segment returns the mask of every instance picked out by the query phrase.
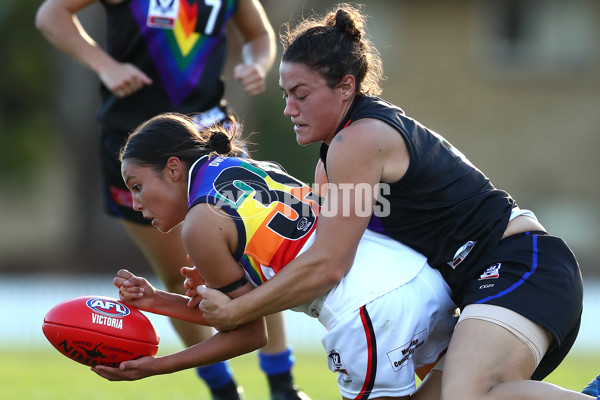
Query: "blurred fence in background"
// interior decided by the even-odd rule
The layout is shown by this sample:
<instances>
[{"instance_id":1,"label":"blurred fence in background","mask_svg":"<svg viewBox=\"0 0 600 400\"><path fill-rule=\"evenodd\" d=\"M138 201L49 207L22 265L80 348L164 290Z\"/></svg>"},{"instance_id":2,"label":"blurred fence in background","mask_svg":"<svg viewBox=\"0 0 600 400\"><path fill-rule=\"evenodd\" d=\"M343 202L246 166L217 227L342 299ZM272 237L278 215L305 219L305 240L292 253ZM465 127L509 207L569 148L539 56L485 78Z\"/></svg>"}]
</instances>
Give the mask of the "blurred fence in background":
<instances>
[{"instance_id":1,"label":"blurred fence in background","mask_svg":"<svg viewBox=\"0 0 600 400\"><path fill-rule=\"evenodd\" d=\"M76 277L56 275L14 275L0 274L0 347L25 348L44 346L51 348L44 336L41 328L44 316L49 309L59 302L80 296L97 295L117 297L116 289L112 286L112 275L100 275ZM597 315L600 308L600 280L592 280L585 283L584 306L584 317L579 336L572 351L600 353L600 320ZM287 335L290 343L296 350L321 351L320 339L325 331L318 321L302 313L286 311L285 316ZM146 313L160 333L161 339L161 346L170 347L180 346L180 342L166 317L149 313ZM152 284L160 288L161 284L155 280L150 279Z\"/></svg>"},{"instance_id":2,"label":"blurred fence in background","mask_svg":"<svg viewBox=\"0 0 600 400\"><path fill-rule=\"evenodd\" d=\"M117 298L118 294L112 283L112 275L86 275L78 277L59 275L18 275L0 274L0 347L25 348L44 346L51 348L44 336L41 328L45 314L55 305L62 301L81 296L99 295ZM302 313L287 311L285 315L286 329L290 344L295 348L302 349L321 350L320 339L325 330L316 319L309 317ZM167 317L149 313L145 313L154 324L161 337L161 346L171 347L182 346ZM154 286L162 288L162 284L155 279L149 279Z\"/></svg>"}]
</instances>

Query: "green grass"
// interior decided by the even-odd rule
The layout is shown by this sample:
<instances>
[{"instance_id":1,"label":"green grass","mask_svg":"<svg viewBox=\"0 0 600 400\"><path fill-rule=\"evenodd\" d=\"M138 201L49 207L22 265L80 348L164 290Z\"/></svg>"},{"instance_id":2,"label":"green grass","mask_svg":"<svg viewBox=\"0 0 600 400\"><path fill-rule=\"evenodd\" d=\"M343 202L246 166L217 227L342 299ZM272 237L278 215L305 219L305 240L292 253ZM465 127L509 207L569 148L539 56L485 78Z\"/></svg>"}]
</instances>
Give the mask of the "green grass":
<instances>
[{"instance_id":1,"label":"green grass","mask_svg":"<svg viewBox=\"0 0 600 400\"><path fill-rule=\"evenodd\" d=\"M87 367L73 362L51 348L37 347L29 350L0 347L0 391L2 399L55 400L74 399L79 398L92 400L96 399L129 400L136 398L147 400L160 399L182 400L201 399L210 399L205 385L199 382L193 371L183 371L178 373L153 377L133 382L109 382L92 373ZM296 382L313 400L340 399L334 375L327 368L323 353L295 351L296 364L293 370ZM600 354L580 354L569 355L557 370L545 380L569 389L579 391L594 377L600 372L598 360ZM268 400L268 389L265 377L259 369L256 354L250 354L232 360L231 364L238 382L243 386L246 400Z\"/></svg>"},{"instance_id":2,"label":"green grass","mask_svg":"<svg viewBox=\"0 0 600 400\"><path fill-rule=\"evenodd\" d=\"M0 347L0 399L54 400L77 399L95 400L168 399L173 400L210 399L209 393L206 387L196 376L194 371L188 370L169 375L156 376L133 382L109 382L90 371L88 367L74 362L61 355L54 349L43 346L29 350ZM334 374L327 369L325 357L320 353L295 351L296 365L293 370L296 383L314 400L336 399L340 398ZM249 354L230 361L236 380L244 389L244 400L268 400L268 386L265 375L260 371L256 354ZM164 349L159 354L166 354Z\"/></svg>"}]
</instances>

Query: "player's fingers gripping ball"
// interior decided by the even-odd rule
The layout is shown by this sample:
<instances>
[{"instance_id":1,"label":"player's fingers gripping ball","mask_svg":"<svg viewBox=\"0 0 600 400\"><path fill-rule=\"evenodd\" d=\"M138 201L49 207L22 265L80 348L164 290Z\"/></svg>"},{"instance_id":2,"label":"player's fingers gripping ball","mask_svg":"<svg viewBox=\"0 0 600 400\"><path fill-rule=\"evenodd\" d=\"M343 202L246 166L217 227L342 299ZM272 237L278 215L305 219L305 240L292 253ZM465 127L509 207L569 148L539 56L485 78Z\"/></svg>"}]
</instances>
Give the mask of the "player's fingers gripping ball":
<instances>
[{"instance_id":1,"label":"player's fingers gripping ball","mask_svg":"<svg viewBox=\"0 0 600 400\"><path fill-rule=\"evenodd\" d=\"M146 356L153 356L157 353L159 342L159 335L152 323L142 312L113 298L101 296L86 296L72 299L62 302L55 306L46 314L42 328L47 339L60 353L77 362L88 366L103 365L117 367L121 362Z\"/></svg>"}]
</instances>

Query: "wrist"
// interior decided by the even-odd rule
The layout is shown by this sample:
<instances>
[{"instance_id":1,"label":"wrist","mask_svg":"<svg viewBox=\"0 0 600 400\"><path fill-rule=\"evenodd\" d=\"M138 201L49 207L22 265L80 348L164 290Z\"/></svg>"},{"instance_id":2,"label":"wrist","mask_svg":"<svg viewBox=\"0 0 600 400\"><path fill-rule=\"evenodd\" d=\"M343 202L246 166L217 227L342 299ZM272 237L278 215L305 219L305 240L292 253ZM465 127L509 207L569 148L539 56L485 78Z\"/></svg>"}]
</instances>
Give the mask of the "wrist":
<instances>
[{"instance_id":1,"label":"wrist","mask_svg":"<svg viewBox=\"0 0 600 400\"><path fill-rule=\"evenodd\" d=\"M97 57L89 62L89 68L93 70L98 76L102 76L104 74L114 66L117 62L113 59L107 53L99 52Z\"/></svg>"},{"instance_id":2,"label":"wrist","mask_svg":"<svg viewBox=\"0 0 600 400\"><path fill-rule=\"evenodd\" d=\"M165 309L165 305L168 304L168 293L160 290L155 289L152 295L151 300L151 304L147 307L147 311L159 314L163 314Z\"/></svg>"},{"instance_id":3,"label":"wrist","mask_svg":"<svg viewBox=\"0 0 600 400\"><path fill-rule=\"evenodd\" d=\"M239 302L237 298L226 303L225 315L227 315L231 325L238 327L239 326L252 320L244 318L246 314L240 311L240 305L243 304Z\"/></svg>"},{"instance_id":4,"label":"wrist","mask_svg":"<svg viewBox=\"0 0 600 400\"><path fill-rule=\"evenodd\" d=\"M173 373L184 369L178 365L178 360L177 353L173 353L175 354L171 354L155 358L155 364L153 369L154 375L165 374Z\"/></svg>"}]
</instances>

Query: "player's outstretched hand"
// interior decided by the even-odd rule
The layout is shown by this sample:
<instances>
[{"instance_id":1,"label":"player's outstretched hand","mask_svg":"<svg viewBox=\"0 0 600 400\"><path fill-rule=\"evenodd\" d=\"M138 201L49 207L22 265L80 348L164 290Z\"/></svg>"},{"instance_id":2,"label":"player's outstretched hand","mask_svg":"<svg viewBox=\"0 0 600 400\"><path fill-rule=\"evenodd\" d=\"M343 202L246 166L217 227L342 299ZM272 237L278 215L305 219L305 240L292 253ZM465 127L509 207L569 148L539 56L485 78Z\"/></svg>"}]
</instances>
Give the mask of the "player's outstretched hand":
<instances>
[{"instance_id":1,"label":"player's outstretched hand","mask_svg":"<svg viewBox=\"0 0 600 400\"><path fill-rule=\"evenodd\" d=\"M110 381L130 381L137 380L160 373L156 369L156 362L157 358L152 356L148 356L133 360L125 361L120 364L118 368L99 365L92 367L91 370L100 376Z\"/></svg>"},{"instance_id":2,"label":"player's outstretched hand","mask_svg":"<svg viewBox=\"0 0 600 400\"><path fill-rule=\"evenodd\" d=\"M113 280L113 284L119 289L119 296L120 300L129 304L139 309L147 310L153 307L154 297L157 291L145 278L136 276L126 269L121 269Z\"/></svg>"},{"instance_id":3,"label":"player's outstretched hand","mask_svg":"<svg viewBox=\"0 0 600 400\"><path fill-rule=\"evenodd\" d=\"M219 331L225 331L237 328L239 324L236 324L229 315L227 306L231 299L225 294L217 290L209 288L203 285L201 285L196 288L197 295L201 297L202 299L199 304L199 308L203 313L203 318Z\"/></svg>"}]
</instances>

